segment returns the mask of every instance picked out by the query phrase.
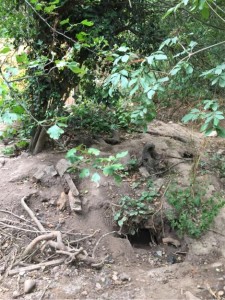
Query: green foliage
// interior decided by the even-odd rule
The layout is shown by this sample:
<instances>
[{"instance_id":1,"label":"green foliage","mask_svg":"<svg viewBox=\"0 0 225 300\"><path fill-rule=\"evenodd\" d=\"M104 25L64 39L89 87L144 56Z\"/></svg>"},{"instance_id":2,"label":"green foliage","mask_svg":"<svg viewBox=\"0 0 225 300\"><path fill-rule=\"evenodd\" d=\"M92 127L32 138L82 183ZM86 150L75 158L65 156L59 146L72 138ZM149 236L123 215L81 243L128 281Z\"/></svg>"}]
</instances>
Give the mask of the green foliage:
<instances>
[{"instance_id":1,"label":"green foliage","mask_svg":"<svg viewBox=\"0 0 225 300\"><path fill-rule=\"evenodd\" d=\"M220 126L219 125L220 121L224 119L224 115L223 112L218 110L219 109L219 105L217 101L215 100L206 100L202 101L202 105L204 105L202 110L195 108L191 110L188 114L183 117L182 121L185 123L192 121L201 120L205 121L204 122L200 129L205 135L209 135L213 130L217 130L218 136L223 137L225 137L225 129Z\"/></svg>"},{"instance_id":2,"label":"green foliage","mask_svg":"<svg viewBox=\"0 0 225 300\"><path fill-rule=\"evenodd\" d=\"M81 145L72 149L67 152L66 157L73 165L72 170L80 171L79 177L82 179L87 177L91 177L91 181L98 183L101 178L100 173L96 172L91 176L91 171L93 170L102 171L105 176L112 176L117 183L120 183L122 179L121 174L125 169L125 166L119 160L124 157L129 153L127 151L121 152L116 154L115 156L111 155L108 157L99 157L100 153L99 149L91 148L86 149L83 145ZM90 168L86 168L79 167L85 165L83 164L87 164Z\"/></svg>"},{"instance_id":3,"label":"green foliage","mask_svg":"<svg viewBox=\"0 0 225 300\"><path fill-rule=\"evenodd\" d=\"M117 223L121 230L125 229L127 234L134 234L140 228L142 223L148 219L154 212L152 205L153 200L157 197L157 193L154 188L150 188L146 191L143 191L140 197L136 199L134 199L128 196L124 196L119 200L118 205L119 205L114 214L114 219Z\"/></svg>"},{"instance_id":4,"label":"green foliage","mask_svg":"<svg viewBox=\"0 0 225 300\"><path fill-rule=\"evenodd\" d=\"M7 147L2 150L2 153L7 156L12 156L14 154L15 148L12 146L8 147Z\"/></svg>"},{"instance_id":5,"label":"green foliage","mask_svg":"<svg viewBox=\"0 0 225 300\"><path fill-rule=\"evenodd\" d=\"M87 130L92 133L110 132L115 129L121 128L126 129L132 129L131 124L131 109L126 107L126 103L123 103L123 101L117 101L117 103L112 103L112 107L108 107L108 106L102 103L97 103L94 101L83 100L85 101L76 103L70 107L70 114L68 118L68 127L78 130Z\"/></svg>"},{"instance_id":6,"label":"green foliage","mask_svg":"<svg viewBox=\"0 0 225 300\"><path fill-rule=\"evenodd\" d=\"M167 216L173 228L177 230L180 236L187 234L194 238L199 238L203 233L209 229L215 217L219 212L221 208L225 205L225 201L218 195L214 195L210 197L206 197L206 190L199 185L187 187L182 189L175 185L176 186L171 187L166 194L168 202L173 208L170 212L168 212Z\"/></svg>"},{"instance_id":7,"label":"green foliage","mask_svg":"<svg viewBox=\"0 0 225 300\"><path fill-rule=\"evenodd\" d=\"M47 132L52 139L59 139L60 135L64 133L64 130L57 125L56 124L52 126L47 130Z\"/></svg>"},{"instance_id":8,"label":"green foliage","mask_svg":"<svg viewBox=\"0 0 225 300\"><path fill-rule=\"evenodd\" d=\"M217 172L215 173L221 178L225 178L225 158L223 154L219 154L215 153L216 154L211 155L209 159L209 164L206 164L205 168L207 168L211 171Z\"/></svg>"}]
</instances>

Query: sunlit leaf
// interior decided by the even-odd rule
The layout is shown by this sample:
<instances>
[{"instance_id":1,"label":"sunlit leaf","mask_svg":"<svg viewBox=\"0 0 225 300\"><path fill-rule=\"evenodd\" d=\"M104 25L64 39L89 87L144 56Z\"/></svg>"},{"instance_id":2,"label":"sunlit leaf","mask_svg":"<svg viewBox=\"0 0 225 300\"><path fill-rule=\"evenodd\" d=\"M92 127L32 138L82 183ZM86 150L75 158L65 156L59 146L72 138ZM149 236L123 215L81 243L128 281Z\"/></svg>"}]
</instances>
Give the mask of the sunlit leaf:
<instances>
[{"instance_id":1,"label":"sunlit leaf","mask_svg":"<svg viewBox=\"0 0 225 300\"><path fill-rule=\"evenodd\" d=\"M56 125L51 126L47 131L47 132L52 139L59 139L59 138L64 132L64 130L55 124Z\"/></svg>"}]
</instances>

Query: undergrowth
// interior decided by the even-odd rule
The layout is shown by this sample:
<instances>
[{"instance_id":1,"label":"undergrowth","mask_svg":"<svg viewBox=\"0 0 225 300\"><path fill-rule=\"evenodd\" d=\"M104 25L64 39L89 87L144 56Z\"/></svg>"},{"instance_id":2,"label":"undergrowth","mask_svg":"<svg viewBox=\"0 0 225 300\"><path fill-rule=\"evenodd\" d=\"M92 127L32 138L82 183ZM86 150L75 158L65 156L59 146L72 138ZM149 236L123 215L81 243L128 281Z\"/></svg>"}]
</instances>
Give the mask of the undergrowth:
<instances>
[{"instance_id":1,"label":"undergrowth","mask_svg":"<svg viewBox=\"0 0 225 300\"><path fill-rule=\"evenodd\" d=\"M114 214L114 219L117 223L120 228L120 231L126 229L128 235L129 234L134 235L141 226L141 224L149 218L154 212L152 204L154 199L158 196L157 192L154 188L150 188L146 191L142 192L140 197L136 199L129 196L124 196L119 200L117 208Z\"/></svg>"},{"instance_id":2,"label":"undergrowth","mask_svg":"<svg viewBox=\"0 0 225 300\"><path fill-rule=\"evenodd\" d=\"M219 212L221 208L225 205L224 199L219 195L212 195L211 197L207 197L206 192L206 188L202 187L196 183L195 187L191 185L185 188L181 188L176 185L174 185L170 188L166 194L168 202L173 208L167 213L167 217L169 220L173 229L177 230L178 234L182 237L185 233L194 238L199 238L204 232L208 230L213 221L215 217Z\"/></svg>"}]
</instances>

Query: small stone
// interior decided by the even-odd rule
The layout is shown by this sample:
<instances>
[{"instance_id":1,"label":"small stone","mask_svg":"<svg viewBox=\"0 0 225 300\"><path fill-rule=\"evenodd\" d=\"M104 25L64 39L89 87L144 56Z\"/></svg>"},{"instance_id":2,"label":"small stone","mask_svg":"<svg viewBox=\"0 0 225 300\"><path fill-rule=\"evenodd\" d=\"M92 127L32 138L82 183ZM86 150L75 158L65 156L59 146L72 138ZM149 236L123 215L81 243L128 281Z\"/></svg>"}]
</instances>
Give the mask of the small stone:
<instances>
[{"instance_id":1,"label":"small stone","mask_svg":"<svg viewBox=\"0 0 225 300\"><path fill-rule=\"evenodd\" d=\"M66 207L67 202L68 198L68 196L63 192L62 192L57 202L57 204L58 210L63 211Z\"/></svg>"},{"instance_id":2,"label":"small stone","mask_svg":"<svg viewBox=\"0 0 225 300\"><path fill-rule=\"evenodd\" d=\"M124 273L122 273L119 275L119 279L122 281L130 281L131 280L128 274Z\"/></svg>"},{"instance_id":3,"label":"small stone","mask_svg":"<svg viewBox=\"0 0 225 300\"><path fill-rule=\"evenodd\" d=\"M36 284L36 281L32 279L27 279L26 281L25 279L24 286L24 293L27 294L31 292L33 292L31 291L35 288Z\"/></svg>"},{"instance_id":4,"label":"small stone","mask_svg":"<svg viewBox=\"0 0 225 300\"><path fill-rule=\"evenodd\" d=\"M96 283L96 289L98 290L102 289L102 287L100 283Z\"/></svg>"},{"instance_id":5,"label":"small stone","mask_svg":"<svg viewBox=\"0 0 225 300\"><path fill-rule=\"evenodd\" d=\"M25 272L26 271L21 271L19 274L20 276L24 276Z\"/></svg>"},{"instance_id":6,"label":"small stone","mask_svg":"<svg viewBox=\"0 0 225 300\"><path fill-rule=\"evenodd\" d=\"M39 170L33 175L32 179L36 182L42 181L40 180L44 177L45 173L44 170Z\"/></svg>"},{"instance_id":7,"label":"small stone","mask_svg":"<svg viewBox=\"0 0 225 300\"><path fill-rule=\"evenodd\" d=\"M156 251L156 254L161 257L162 257L162 251L158 250L160 251Z\"/></svg>"},{"instance_id":8,"label":"small stone","mask_svg":"<svg viewBox=\"0 0 225 300\"><path fill-rule=\"evenodd\" d=\"M218 268L216 268L216 272L220 272L220 269Z\"/></svg>"},{"instance_id":9,"label":"small stone","mask_svg":"<svg viewBox=\"0 0 225 300\"><path fill-rule=\"evenodd\" d=\"M79 192L76 187L70 175L69 174L65 174L64 177L71 191L74 196L79 196Z\"/></svg>"},{"instance_id":10,"label":"small stone","mask_svg":"<svg viewBox=\"0 0 225 300\"><path fill-rule=\"evenodd\" d=\"M142 176L145 178L148 178L150 175L146 168L144 167L140 167L139 170L139 172L141 175Z\"/></svg>"},{"instance_id":11,"label":"small stone","mask_svg":"<svg viewBox=\"0 0 225 300\"><path fill-rule=\"evenodd\" d=\"M113 280L116 281L118 280L118 276L115 274L113 274L112 277Z\"/></svg>"},{"instance_id":12,"label":"small stone","mask_svg":"<svg viewBox=\"0 0 225 300\"><path fill-rule=\"evenodd\" d=\"M71 165L71 163L65 159L61 159L61 161L60 159L56 165L56 169L59 175L62 177L63 175Z\"/></svg>"},{"instance_id":13,"label":"small stone","mask_svg":"<svg viewBox=\"0 0 225 300\"><path fill-rule=\"evenodd\" d=\"M219 292L217 293L219 297L223 296L224 295L224 291L220 290L221 291L217 291Z\"/></svg>"},{"instance_id":14,"label":"small stone","mask_svg":"<svg viewBox=\"0 0 225 300\"><path fill-rule=\"evenodd\" d=\"M52 165L48 166L46 166L44 170L46 174L52 177L56 176L57 174L57 172L54 166Z\"/></svg>"},{"instance_id":15,"label":"small stone","mask_svg":"<svg viewBox=\"0 0 225 300\"><path fill-rule=\"evenodd\" d=\"M88 292L86 291L84 291L80 294L83 296L87 296L88 294Z\"/></svg>"},{"instance_id":16,"label":"small stone","mask_svg":"<svg viewBox=\"0 0 225 300\"><path fill-rule=\"evenodd\" d=\"M18 291L14 291L12 295L12 298L15 299L19 297L21 295L19 291L17 290Z\"/></svg>"},{"instance_id":17,"label":"small stone","mask_svg":"<svg viewBox=\"0 0 225 300\"><path fill-rule=\"evenodd\" d=\"M72 194L71 189L68 194L69 202L71 210L71 211L80 212L82 211L81 202L80 198L73 195L73 192Z\"/></svg>"},{"instance_id":18,"label":"small stone","mask_svg":"<svg viewBox=\"0 0 225 300\"><path fill-rule=\"evenodd\" d=\"M201 299L197 297L192 294L191 292L187 291L185 292L186 300L199 300Z\"/></svg>"}]
</instances>

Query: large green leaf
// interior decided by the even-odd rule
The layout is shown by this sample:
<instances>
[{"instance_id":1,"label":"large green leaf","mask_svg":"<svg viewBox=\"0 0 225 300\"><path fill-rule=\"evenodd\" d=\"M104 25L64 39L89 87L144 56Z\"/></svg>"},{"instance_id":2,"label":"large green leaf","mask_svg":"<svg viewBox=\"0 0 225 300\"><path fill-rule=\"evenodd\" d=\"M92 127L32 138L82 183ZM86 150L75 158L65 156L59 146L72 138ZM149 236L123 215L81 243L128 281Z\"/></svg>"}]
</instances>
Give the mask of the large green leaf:
<instances>
[{"instance_id":1,"label":"large green leaf","mask_svg":"<svg viewBox=\"0 0 225 300\"><path fill-rule=\"evenodd\" d=\"M56 125L51 126L47 131L47 132L51 138L57 140L55 139L59 139L59 138L64 132L64 130L55 124Z\"/></svg>"}]
</instances>

